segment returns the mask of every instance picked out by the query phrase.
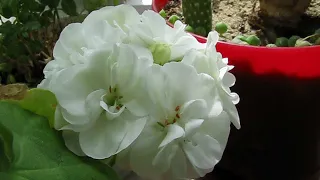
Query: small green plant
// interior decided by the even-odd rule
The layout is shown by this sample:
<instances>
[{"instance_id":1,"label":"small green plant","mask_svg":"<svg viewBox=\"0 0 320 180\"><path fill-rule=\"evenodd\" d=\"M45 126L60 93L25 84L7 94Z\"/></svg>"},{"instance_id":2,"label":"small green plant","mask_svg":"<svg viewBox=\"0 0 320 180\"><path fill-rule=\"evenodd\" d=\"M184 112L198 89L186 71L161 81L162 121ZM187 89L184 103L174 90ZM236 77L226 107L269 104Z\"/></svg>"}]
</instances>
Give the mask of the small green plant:
<instances>
[{"instance_id":1,"label":"small green plant","mask_svg":"<svg viewBox=\"0 0 320 180\"><path fill-rule=\"evenodd\" d=\"M288 39L285 37L280 37L278 38L277 38L275 43L277 47L288 47Z\"/></svg>"},{"instance_id":2,"label":"small green plant","mask_svg":"<svg viewBox=\"0 0 320 180\"><path fill-rule=\"evenodd\" d=\"M43 69L46 63L52 59L52 53L54 44L58 38L60 33L64 27L68 24L68 20L73 19L70 21L81 21L84 16L82 12L90 12L108 4L110 2L106 0L83 0L84 8L80 14L77 10L77 6L74 0L0 0L0 13L3 17L8 18L15 17L15 21L5 21L0 17L0 84L9 84L17 82L27 83L31 86L37 85L43 77ZM62 19L60 13L63 12L69 16ZM113 4L119 4L118 0L114 0Z\"/></svg>"},{"instance_id":3,"label":"small green plant","mask_svg":"<svg viewBox=\"0 0 320 180\"><path fill-rule=\"evenodd\" d=\"M189 25L187 25L185 29L185 31L189 32L194 33L194 29Z\"/></svg>"},{"instance_id":4,"label":"small green plant","mask_svg":"<svg viewBox=\"0 0 320 180\"><path fill-rule=\"evenodd\" d=\"M0 0L0 14L6 18L15 17L14 22L8 21L4 22L1 18L0 32L1 36L0 41L0 73L1 81L0 83L7 84L18 82L25 82L31 84L37 84L42 77L42 72L44 65L52 58L52 47L62 28L58 11L59 11L58 7L60 0L12 0L8 1L4 0ZM63 12L71 16L75 16L78 15L75 2L72 0L61 0L61 5ZM57 24L59 31L57 32L47 29L52 24Z\"/></svg>"},{"instance_id":5,"label":"small green plant","mask_svg":"<svg viewBox=\"0 0 320 180\"><path fill-rule=\"evenodd\" d=\"M294 47L296 43L297 40L300 39L300 36L293 35L295 36L291 36L288 40L288 46L290 47Z\"/></svg>"},{"instance_id":6,"label":"small green plant","mask_svg":"<svg viewBox=\"0 0 320 180\"><path fill-rule=\"evenodd\" d=\"M179 16L175 15L173 15L169 17L168 21L172 24L173 24L178 20L180 19Z\"/></svg>"},{"instance_id":7,"label":"small green plant","mask_svg":"<svg viewBox=\"0 0 320 180\"><path fill-rule=\"evenodd\" d=\"M218 22L215 27L215 30L221 35L227 32L228 28L226 24L222 22Z\"/></svg>"},{"instance_id":8,"label":"small green plant","mask_svg":"<svg viewBox=\"0 0 320 180\"><path fill-rule=\"evenodd\" d=\"M163 18L166 18L167 16L166 12L164 12L166 11L162 9L159 13Z\"/></svg>"}]
</instances>

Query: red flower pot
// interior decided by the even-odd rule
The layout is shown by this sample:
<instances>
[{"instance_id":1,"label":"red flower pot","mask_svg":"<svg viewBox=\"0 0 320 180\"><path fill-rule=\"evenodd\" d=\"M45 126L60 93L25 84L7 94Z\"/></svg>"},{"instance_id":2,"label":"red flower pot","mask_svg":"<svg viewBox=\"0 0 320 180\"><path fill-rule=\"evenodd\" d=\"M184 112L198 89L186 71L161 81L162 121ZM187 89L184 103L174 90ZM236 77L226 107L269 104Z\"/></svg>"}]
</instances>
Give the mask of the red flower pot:
<instances>
[{"instance_id":1,"label":"red flower pot","mask_svg":"<svg viewBox=\"0 0 320 180\"><path fill-rule=\"evenodd\" d=\"M277 48L249 46L245 45L240 45L232 43L222 42L218 42L217 46L217 50L222 53L223 56L229 58L231 64L237 64L238 62L250 64L254 72L258 74L262 74L270 72L278 72L282 74L290 76L303 77L311 77L320 76L320 46L300 47L301 48L291 47L281 47ZM158 13L166 4L169 0L153 0L152 9ZM197 39L198 41L203 43L206 42L206 38L198 35L193 34Z\"/></svg>"},{"instance_id":2,"label":"red flower pot","mask_svg":"<svg viewBox=\"0 0 320 180\"><path fill-rule=\"evenodd\" d=\"M320 50L320 46L315 46L294 48L275 48L248 46L222 42L218 42L217 49L224 57L228 57L230 64L235 65L233 72L237 79L236 85L231 89L240 95L241 100L237 107L239 112L241 124L242 126L240 130L232 129L227 147L221 161L216 167L212 173L207 175L204 179L225 180L320 180L320 94ZM158 13L166 4L168 0L153 0L152 9ZM195 35L199 42L206 42L206 38Z\"/></svg>"}]
</instances>

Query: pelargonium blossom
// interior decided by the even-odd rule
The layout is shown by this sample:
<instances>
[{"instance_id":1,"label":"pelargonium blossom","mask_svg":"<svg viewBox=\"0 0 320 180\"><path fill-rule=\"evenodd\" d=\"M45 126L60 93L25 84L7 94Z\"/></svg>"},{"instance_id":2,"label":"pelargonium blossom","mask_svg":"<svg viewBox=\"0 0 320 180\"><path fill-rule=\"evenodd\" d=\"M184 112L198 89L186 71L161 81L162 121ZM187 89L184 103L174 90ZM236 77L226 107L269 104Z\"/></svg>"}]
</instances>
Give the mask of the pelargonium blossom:
<instances>
[{"instance_id":1,"label":"pelargonium blossom","mask_svg":"<svg viewBox=\"0 0 320 180\"><path fill-rule=\"evenodd\" d=\"M55 120L55 128L59 130L67 131L65 135L66 145L70 147L75 153L85 155L97 159L103 159L108 158L129 146L141 132L146 122L146 111L140 106L139 102L143 101L143 96L144 92L141 88L141 80L143 73L147 67L152 65L152 58L150 52L143 48L130 45L120 44L122 45L116 45L112 48L101 49L91 53L91 55L87 57L88 63L84 64L78 64L62 70L53 78L48 89L55 94L59 104L56 111ZM78 138L78 142L70 142L69 138L73 140ZM75 143L78 143L80 148L76 149Z\"/></svg>"},{"instance_id":2,"label":"pelargonium blossom","mask_svg":"<svg viewBox=\"0 0 320 180\"><path fill-rule=\"evenodd\" d=\"M107 7L94 11L88 15L84 22L71 24L64 29L54 49L54 59L46 65L44 70L45 78L37 87L47 89L54 93L58 103L55 113L54 128L62 132L66 146L75 154L101 160L107 160L114 157L117 166L133 171L143 178L154 180L188 179L202 177L209 173L221 159L228 140L231 122L240 129L239 115L235 106L239 101L239 96L229 89L235 84L235 77L230 71L233 67L228 62L215 48L219 35L215 32L209 33L208 42L203 44L198 42L194 37L184 31L185 25L178 20L171 29L160 15L151 11L146 11L140 15L134 8L128 5L122 5L114 7Z\"/></svg>"}]
</instances>

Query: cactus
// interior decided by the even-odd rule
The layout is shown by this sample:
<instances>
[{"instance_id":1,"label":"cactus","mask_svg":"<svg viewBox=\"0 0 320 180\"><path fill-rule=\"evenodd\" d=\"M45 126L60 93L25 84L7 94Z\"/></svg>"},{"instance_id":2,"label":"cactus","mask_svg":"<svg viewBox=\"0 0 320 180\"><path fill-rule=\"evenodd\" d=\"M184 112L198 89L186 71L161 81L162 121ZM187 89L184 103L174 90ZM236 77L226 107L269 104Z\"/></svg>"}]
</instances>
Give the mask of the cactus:
<instances>
[{"instance_id":1,"label":"cactus","mask_svg":"<svg viewBox=\"0 0 320 180\"><path fill-rule=\"evenodd\" d=\"M207 36L208 34L212 29L212 0L182 0L182 4L183 14L185 19L185 23L189 25L194 28L196 34Z\"/></svg>"}]
</instances>

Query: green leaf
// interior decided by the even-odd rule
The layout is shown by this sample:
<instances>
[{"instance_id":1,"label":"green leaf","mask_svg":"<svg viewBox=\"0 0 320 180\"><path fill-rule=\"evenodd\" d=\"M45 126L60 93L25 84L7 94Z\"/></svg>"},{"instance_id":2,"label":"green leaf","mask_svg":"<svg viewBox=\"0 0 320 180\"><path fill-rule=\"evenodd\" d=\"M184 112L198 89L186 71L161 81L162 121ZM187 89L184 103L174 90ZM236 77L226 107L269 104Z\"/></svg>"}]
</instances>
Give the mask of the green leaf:
<instances>
[{"instance_id":1,"label":"green leaf","mask_svg":"<svg viewBox=\"0 0 320 180\"><path fill-rule=\"evenodd\" d=\"M7 0L3 1L1 8L2 6L2 16L6 17L4 18L16 17L18 14L19 1L17 0Z\"/></svg>"},{"instance_id":2,"label":"green leaf","mask_svg":"<svg viewBox=\"0 0 320 180\"><path fill-rule=\"evenodd\" d=\"M26 23L23 28L25 29L23 30L30 31L37 30L41 28L41 24L37 21L30 21Z\"/></svg>"},{"instance_id":3,"label":"green leaf","mask_svg":"<svg viewBox=\"0 0 320 180\"><path fill-rule=\"evenodd\" d=\"M105 0L83 0L83 4L85 9L86 10L90 12L98 9L106 4Z\"/></svg>"},{"instance_id":4,"label":"green leaf","mask_svg":"<svg viewBox=\"0 0 320 180\"><path fill-rule=\"evenodd\" d=\"M40 0L40 3L44 5L48 5L49 7L53 9L54 8L56 8L59 4L60 0Z\"/></svg>"},{"instance_id":5,"label":"green leaf","mask_svg":"<svg viewBox=\"0 0 320 180\"><path fill-rule=\"evenodd\" d=\"M75 155L66 148L61 137L54 130L50 128L46 120L42 117L27 111L16 105L6 102L0 102L0 124L11 132L13 139L8 138L4 139L6 143L11 142L12 144L13 160L8 171L0 172L1 179L8 180L117 180L118 178L110 167L105 165L103 171L97 168L95 163L91 163ZM1 130L0 134L3 135Z\"/></svg>"},{"instance_id":6,"label":"green leaf","mask_svg":"<svg viewBox=\"0 0 320 180\"><path fill-rule=\"evenodd\" d=\"M8 170L10 167L10 163L12 162L13 158L12 149L12 145L13 137L9 130L0 124L0 161L0 172L6 170Z\"/></svg>"},{"instance_id":7,"label":"green leaf","mask_svg":"<svg viewBox=\"0 0 320 180\"><path fill-rule=\"evenodd\" d=\"M62 10L67 14L71 16L75 16L78 15L77 10L76 4L74 0L62 0L61 3Z\"/></svg>"},{"instance_id":8,"label":"green leaf","mask_svg":"<svg viewBox=\"0 0 320 180\"><path fill-rule=\"evenodd\" d=\"M24 97L19 103L21 107L34 113L38 115L43 116L47 118L51 127L53 127L54 120L55 108L57 104L57 101L55 95L51 92L47 90L35 88L30 90L26 93Z\"/></svg>"}]
</instances>

